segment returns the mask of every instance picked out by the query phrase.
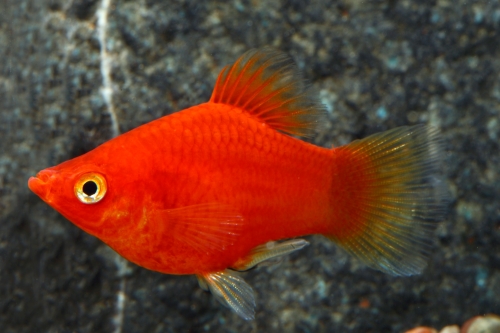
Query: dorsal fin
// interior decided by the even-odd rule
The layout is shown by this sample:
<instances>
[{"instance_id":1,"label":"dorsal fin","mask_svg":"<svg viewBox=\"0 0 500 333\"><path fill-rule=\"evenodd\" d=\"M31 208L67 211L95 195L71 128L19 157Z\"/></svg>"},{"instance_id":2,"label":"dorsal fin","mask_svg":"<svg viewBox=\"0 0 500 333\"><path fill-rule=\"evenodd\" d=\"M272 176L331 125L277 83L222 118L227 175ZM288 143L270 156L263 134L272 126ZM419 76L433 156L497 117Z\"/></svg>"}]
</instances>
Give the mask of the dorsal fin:
<instances>
[{"instance_id":1,"label":"dorsal fin","mask_svg":"<svg viewBox=\"0 0 500 333\"><path fill-rule=\"evenodd\" d=\"M312 94L306 90L304 82L292 59L284 53L271 48L267 47L259 50L251 50L242 55L234 64L224 67L217 80L210 102L236 106L253 115L263 122L275 129L290 134L311 137L320 117L324 112L324 108Z\"/></svg>"}]
</instances>

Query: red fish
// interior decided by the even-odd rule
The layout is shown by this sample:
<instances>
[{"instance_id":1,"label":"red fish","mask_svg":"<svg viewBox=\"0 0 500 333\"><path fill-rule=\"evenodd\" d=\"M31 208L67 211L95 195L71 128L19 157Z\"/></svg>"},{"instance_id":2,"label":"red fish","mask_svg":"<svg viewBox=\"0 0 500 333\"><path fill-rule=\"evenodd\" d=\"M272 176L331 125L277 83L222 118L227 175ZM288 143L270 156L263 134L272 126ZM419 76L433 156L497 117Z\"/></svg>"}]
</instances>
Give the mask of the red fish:
<instances>
[{"instance_id":1,"label":"red fish","mask_svg":"<svg viewBox=\"0 0 500 333\"><path fill-rule=\"evenodd\" d=\"M293 61L281 52L265 48L247 52L220 73L210 101L158 119L119 136L81 156L44 170L29 179L28 187L43 200L80 228L100 239L125 258L147 269L170 274L195 274L204 289L209 289L217 298L245 319L253 319L255 303L252 290L235 271L245 271L264 261L290 253L307 245L307 241L296 237L313 234L324 235L373 268L395 275L409 275L419 273L425 265L433 227L443 216L447 197L438 173L441 143L437 130L427 126L403 127L377 134L341 147L329 149L315 146L293 137L311 135L324 110L312 93L306 90Z\"/></svg>"}]
</instances>

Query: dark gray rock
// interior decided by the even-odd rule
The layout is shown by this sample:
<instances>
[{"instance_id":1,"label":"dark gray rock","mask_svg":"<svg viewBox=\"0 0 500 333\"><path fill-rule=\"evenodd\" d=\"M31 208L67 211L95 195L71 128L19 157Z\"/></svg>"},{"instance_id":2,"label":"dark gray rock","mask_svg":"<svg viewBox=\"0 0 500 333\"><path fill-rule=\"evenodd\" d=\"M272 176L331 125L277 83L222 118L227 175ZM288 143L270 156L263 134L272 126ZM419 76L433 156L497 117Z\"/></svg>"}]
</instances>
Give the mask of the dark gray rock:
<instances>
[{"instance_id":1,"label":"dark gray rock","mask_svg":"<svg viewBox=\"0 0 500 333\"><path fill-rule=\"evenodd\" d=\"M107 10L106 53L109 58L110 101L105 99L99 14L105 0L3 0L0 17L0 332L286 332L399 332L420 324L438 327L463 321L476 314L500 313L500 48L500 4L495 1L332 1L249 1L219 2L147 0L111 0ZM285 259L282 264L245 273L245 279L254 287L257 298L256 321L246 322L218 304L213 297L198 288L195 277L169 276L145 270L125 262L99 241L79 230L27 190L27 179L41 169L80 155L112 137L115 124L121 133L159 117L208 100L219 69L250 48L271 44L291 54L328 108L328 122L313 141L323 146L340 145L378 131L406 124L428 123L441 128L447 143L445 162L447 179L454 198L448 218L436 231L436 244L427 269L419 276L397 279L372 270L342 253L322 237L310 237L311 246ZM109 114L112 107L117 121Z\"/></svg>"}]
</instances>

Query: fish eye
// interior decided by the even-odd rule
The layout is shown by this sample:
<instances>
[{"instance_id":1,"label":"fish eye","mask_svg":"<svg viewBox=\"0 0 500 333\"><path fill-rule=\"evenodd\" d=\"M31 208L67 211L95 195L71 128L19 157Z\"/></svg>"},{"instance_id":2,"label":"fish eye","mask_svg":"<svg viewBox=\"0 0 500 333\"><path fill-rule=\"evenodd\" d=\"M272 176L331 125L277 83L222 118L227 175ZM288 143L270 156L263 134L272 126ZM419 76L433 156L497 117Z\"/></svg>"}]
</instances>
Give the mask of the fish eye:
<instances>
[{"instance_id":1,"label":"fish eye","mask_svg":"<svg viewBox=\"0 0 500 333\"><path fill-rule=\"evenodd\" d=\"M107 189L107 184L105 178L101 175L97 173L88 173L81 176L74 186L74 192L76 196L82 203L87 204L93 204L99 202L105 196Z\"/></svg>"},{"instance_id":2,"label":"fish eye","mask_svg":"<svg viewBox=\"0 0 500 333\"><path fill-rule=\"evenodd\" d=\"M98 187L94 180L89 180L85 182L82 188L84 194L85 194L88 196L92 196L96 194L98 190Z\"/></svg>"}]
</instances>

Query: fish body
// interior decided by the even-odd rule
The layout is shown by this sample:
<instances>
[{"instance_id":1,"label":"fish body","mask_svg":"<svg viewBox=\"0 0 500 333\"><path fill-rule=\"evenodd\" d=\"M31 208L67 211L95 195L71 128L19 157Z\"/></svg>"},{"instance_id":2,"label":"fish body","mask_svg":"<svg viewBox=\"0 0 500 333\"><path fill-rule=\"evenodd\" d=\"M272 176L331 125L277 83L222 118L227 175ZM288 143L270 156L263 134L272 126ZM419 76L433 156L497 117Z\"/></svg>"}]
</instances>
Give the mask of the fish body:
<instances>
[{"instance_id":1,"label":"fish body","mask_svg":"<svg viewBox=\"0 0 500 333\"><path fill-rule=\"evenodd\" d=\"M158 119L112 139L86 154L43 171L29 180L29 187L44 200L80 228L97 237L130 261L149 269L170 274L196 274L202 285L245 319L253 318L254 303L251 288L230 270L245 270L259 263L300 249L307 243L295 237L313 234L323 234L372 267L397 275L417 274L425 265L424 257L433 222L442 218L447 197L442 190L437 172L440 143L436 130L425 127L401 128L356 141L349 145L330 149L318 147L285 134L306 135L311 133L323 109L304 87L288 57L277 51L264 49L246 53L234 65L226 67L220 75L210 101Z\"/></svg>"},{"instance_id":2,"label":"fish body","mask_svg":"<svg viewBox=\"0 0 500 333\"><path fill-rule=\"evenodd\" d=\"M333 217L330 210L333 151L315 146L282 134L239 110L229 106L211 103L205 103L148 123L113 139L87 154L48 170L58 172L69 169L78 171L67 176L69 181L91 171L106 175L109 194L98 204L114 206L112 210L101 214L90 224L88 218L97 207L91 205L77 205L68 218L85 231L98 237L129 260L147 268L169 274L194 274L227 268L260 244L275 240L323 232ZM244 218L243 224L230 230L237 234L220 255L220 251L208 251L201 259L197 254L198 249L179 241L178 237L190 237L191 230L174 231L177 219L168 218L169 210L211 203L222 203ZM115 198L110 192L120 193ZM213 238L201 241L214 242ZM67 196L73 196L72 191L68 191Z\"/></svg>"}]
</instances>

